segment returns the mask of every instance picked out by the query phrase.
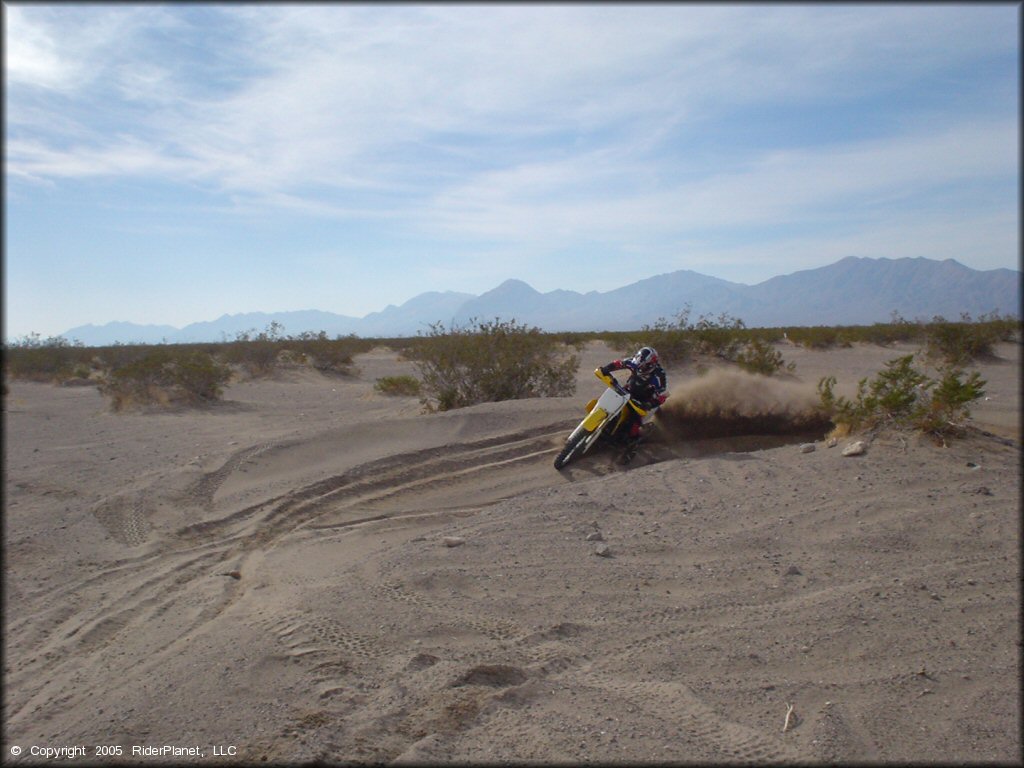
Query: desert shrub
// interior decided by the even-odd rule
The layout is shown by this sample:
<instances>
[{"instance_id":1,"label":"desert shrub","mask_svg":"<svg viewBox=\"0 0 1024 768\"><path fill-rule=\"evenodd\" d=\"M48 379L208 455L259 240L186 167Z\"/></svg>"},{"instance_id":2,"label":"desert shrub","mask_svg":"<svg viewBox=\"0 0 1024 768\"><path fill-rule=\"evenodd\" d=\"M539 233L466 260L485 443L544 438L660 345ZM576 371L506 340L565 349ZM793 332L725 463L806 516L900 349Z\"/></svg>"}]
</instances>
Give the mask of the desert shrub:
<instances>
[{"instance_id":1,"label":"desert shrub","mask_svg":"<svg viewBox=\"0 0 1024 768\"><path fill-rule=\"evenodd\" d=\"M959 322L946 321L942 316L935 317L925 330L925 352L931 359L939 359L949 365L962 366L976 360L993 356L993 345L1000 340L1000 328L993 323L979 322L972 322L969 315L964 314Z\"/></svg>"},{"instance_id":2,"label":"desert shrub","mask_svg":"<svg viewBox=\"0 0 1024 768\"><path fill-rule=\"evenodd\" d=\"M826 349L837 346L841 343L839 329L834 327L812 326L814 327L795 327L786 329L787 338L794 343L799 344L810 349Z\"/></svg>"},{"instance_id":3,"label":"desert shrub","mask_svg":"<svg viewBox=\"0 0 1024 768\"><path fill-rule=\"evenodd\" d=\"M643 326L642 335L625 339L633 350L644 345L649 345L658 350L662 365L668 366L681 365L689 359L692 349L692 327L689 322L690 309L688 305L672 319L661 318L652 326Z\"/></svg>"},{"instance_id":4,"label":"desert shrub","mask_svg":"<svg viewBox=\"0 0 1024 768\"><path fill-rule=\"evenodd\" d=\"M112 410L118 411L137 405L184 403L192 405L216 401L221 397L224 385L231 379L231 370L204 351L163 347L150 350L145 356L109 371L100 383L100 391L111 399Z\"/></svg>"},{"instance_id":5,"label":"desert shrub","mask_svg":"<svg viewBox=\"0 0 1024 768\"><path fill-rule=\"evenodd\" d=\"M230 369L205 352L197 351L185 351L174 356L171 365L172 386L176 387L183 399L189 402L210 402L220 399L223 392L223 386L229 382L232 375Z\"/></svg>"},{"instance_id":6,"label":"desert shrub","mask_svg":"<svg viewBox=\"0 0 1024 768\"><path fill-rule=\"evenodd\" d=\"M886 367L871 380L864 378L859 381L856 395L853 400L834 394L836 380L833 375L819 380L818 390L822 408L836 424L844 424L852 431L889 427L919 430L937 435L952 434L962 429L962 423L969 415L969 404L983 396L985 383L975 371L964 380L964 370L951 366L941 370L941 379L935 380L913 367L913 354L887 361Z\"/></svg>"},{"instance_id":7,"label":"desert shrub","mask_svg":"<svg viewBox=\"0 0 1024 768\"><path fill-rule=\"evenodd\" d=\"M656 342L649 342L645 335L641 341L639 334L635 331L603 331L594 335L593 338L605 342L610 348L623 350L632 347L634 351L639 346L650 343L661 351ZM645 325L643 334L650 328Z\"/></svg>"},{"instance_id":8,"label":"desert shrub","mask_svg":"<svg viewBox=\"0 0 1024 768\"><path fill-rule=\"evenodd\" d=\"M260 378L269 376L276 371L278 364L278 356L282 349L280 342L283 327L275 321L270 323L267 328L258 333L253 329L237 333L234 340L224 344L221 351L221 358L228 364L240 366L250 378Z\"/></svg>"},{"instance_id":9,"label":"desert shrub","mask_svg":"<svg viewBox=\"0 0 1024 768\"><path fill-rule=\"evenodd\" d=\"M931 398L924 403L916 418L916 426L924 431L936 434L943 434L958 431L966 418L970 415L968 404L983 397L985 381L981 379L977 371L971 372L964 381L965 372L957 367L950 367L942 370L942 376L931 390Z\"/></svg>"},{"instance_id":10,"label":"desert shrub","mask_svg":"<svg viewBox=\"0 0 1024 768\"><path fill-rule=\"evenodd\" d=\"M725 313L721 313L717 318L707 315L702 315L692 327L695 348L698 353L709 356L719 357L726 360L734 360L743 340L743 336L740 332L746 327L741 319L732 317Z\"/></svg>"},{"instance_id":11,"label":"desert shrub","mask_svg":"<svg viewBox=\"0 0 1024 768\"><path fill-rule=\"evenodd\" d=\"M889 323L875 323L870 326L864 326L859 330L863 340L871 342L881 346L889 346L898 342L907 342L920 341L923 336L923 325L919 322L910 322L894 311Z\"/></svg>"},{"instance_id":12,"label":"desert shrub","mask_svg":"<svg viewBox=\"0 0 1024 768\"><path fill-rule=\"evenodd\" d=\"M567 347L573 347L578 351L582 350L592 335L581 332L562 332L550 334L553 340Z\"/></svg>"},{"instance_id":13,"label":"desert shrub","mask_svg":"<svg viewBox=\"0 0 1024 768\"><path fill-rule=\"evenodd\" d=\"M741 319L732 317L726 313L721 313L717 318L709 314L701 315L695 323L690 321L691 306L687 305L672 319L661 318L652 326L645 326L641 335L629 337L633 345L647 344L656 347L664 365L679 365L694 355L711 356L733 361L743 344L756 338L764 339L771 333L770 329L760 329L756 333L747 329Z\"/></svg>"},{"instance_id":14,"label":"desert shrub","mask_svg":"<svg viewBox=\"0 0 1024 768\"><path fill-rule=\"evenodd\" d=\"M169 401L165 391L170 384L170 377L165 369L170 361L170 352L165 349L157 349L149 352L140 358L129 361L111 369L102 380L100 384L100 392L111 399L112 410L119 411L134 405Z\"/></svg>"},{"instance_id":15,"label":"desert shrub","mask_svg":"<svg viewBox=\"0 0 1024 768\"><path fill-rule=\"evenodd\" d=\"M420 396L422 389L419 380L412 376L404 375L400 376L384 377L377 379L374 389L382 394L390 396Z\"/></svg>"},{"instance_id":16,"label":"desert shrub","mask_svg":"<svg viewBox=\"0 0 1024 768\"><path fill-rule=\"evenodd\" d=\"M289 340L289 346L294 349L294 353L321 372L345 374L350 372L353 361L353 355L362 348L354 336L343 338L329 339L323 330L316 334L307 332Z\"/></svg>"},{"instance_id":17,"label":"desert shrub","mask_svg":"<svg viewBox=\"0 0 1024 768\"><path fill-rule=\"evenodd\" d=\"M748 342L756 340L772 344L782 342L785 338L783 328L761 327L744 329L740 334L743 339Z\"/></svg>"},{"instance_id":18,"label":"desert shrub","mask_svg":"<svg viewBox=\"0 0 1024 768\"><path fill-rule=\"evenodd\" d=\"M575 377L579 361L575 355L564 356L564 347L538 329L498 319L490 322L480 322L473 319L467 327L444 328L440 323L433 324L430 331L408 347L406 353L414 362L420 375L427 406L445 410L486 402L533 397L571 395L575 390Z\"/></svg>"},{"instance_id":19,"label":"desert shrub","mask_svg":"<svg viewBox=\"0 0 1024 768\"><path fill-rule=\"evenodd\" d=\"M87 365L88 358L84 346L79 342L71 342L60 335L43 339L38 333L33 333L5 347L4 352L4 365L8 374L13 378L41 382L59 383L75 376L75 366Z\"/></svg>"},{"instance_id":20,"label":"desert shrub","mask_svg":"<svg viewBox=\"0 0 1024 768\"><path fill-rule=\"evenodd\" d=\"M760 338L755 337L744 346L736 355L735 361L742 369L748 372L770 376L780 370L784 369L791 372L795 369L795 364L791 363L787 364L782 355L772 344Z\"/></svg>"},{"instance_id":21,"label":"desert shrub","mask_svg":"<svg viewBox=\"0 0 1024 768\"><path fill-rule=\"evenodd\" d=\"M92 361L95 370L107 371L122 367L143 358L152 351L152 347L143 345L115 343L115 344L95 349Z\"/></svg>"},{"instance_id":22,"label":"desert shrub","mask_svg":"<svg viewBox=\"0 0 1024 768\"><path fill-rule=\"evenodd\" d=\"M987 315L980 315L976 322L988 326L996 340L1004 342L1020 342L1022 327L1020 318L1009 315L1000 315L995 311Z\"/></svg>"}]
</instances>

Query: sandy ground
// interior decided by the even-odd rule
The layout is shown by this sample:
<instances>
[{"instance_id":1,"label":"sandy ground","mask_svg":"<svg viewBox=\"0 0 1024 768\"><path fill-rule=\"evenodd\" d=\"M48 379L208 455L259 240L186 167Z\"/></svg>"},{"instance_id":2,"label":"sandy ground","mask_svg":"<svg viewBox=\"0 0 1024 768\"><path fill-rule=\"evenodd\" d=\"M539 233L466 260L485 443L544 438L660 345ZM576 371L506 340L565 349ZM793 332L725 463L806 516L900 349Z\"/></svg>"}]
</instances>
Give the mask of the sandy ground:
<instances>
[{"instance_id":1,"label":"sandy ground","mask_svg":"<svg viewBox=\"0 0 1024 768\"><path fill-rule=\"evenodd\" d=\"M223 404L203 411L113 414L96 390L11 382L4 413L4 758L10 764L55 762L32 751L78 747L92 760L98 747L121 749L123 763L139 748L196 748L203 756L143 754L139 764L352 762L729 763L1020 762L1020 347L1008 344L980 368L989 385L973 419L986 432L942 446L914 437L879 435L861 456L847 457L816 435L709 435L683 440L663 425L629 468L600 451L556 473L553 456L600 386L591 371L613 352L595 343L583 355L576 397L504 402L426 416L415 398L387 398L373 392L375 379L414 371L384 348L357 358L359 376L335 379L300 371L229 387ZM670 369L670 403L709 394L751 411L779 414L804 407L821 375L834 374L845 393L907 348L858 347L822 352L780 347L796 373L778 381Z\"/></svg>"}]
</instances>

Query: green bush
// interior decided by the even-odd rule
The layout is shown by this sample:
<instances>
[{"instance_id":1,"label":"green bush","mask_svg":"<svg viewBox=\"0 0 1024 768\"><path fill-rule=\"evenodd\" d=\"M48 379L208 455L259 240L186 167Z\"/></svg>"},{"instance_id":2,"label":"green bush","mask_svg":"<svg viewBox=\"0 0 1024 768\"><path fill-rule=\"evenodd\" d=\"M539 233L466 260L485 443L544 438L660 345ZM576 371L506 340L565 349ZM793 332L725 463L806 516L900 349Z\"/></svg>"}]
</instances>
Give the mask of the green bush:
<instances>
[{"instance_id":1,"label":"green bush","mask_svg":"<svg viewBox=\"0 0 1024 768\"><path fill-rule=\"evenodd\" d=\"M754 338L745 345L736 355L735 361L744 371L770 376L783 369L791 373L795 368L795 364L791 363L787 364L782 355L772 344L759 338Z\"/></svg>"},{"instance_id":2,"label":"green bush","mask_svg":"<svg viewBox=\"0 0 1024 768\"><path fill-rule=\"evenodd\" d=\"M575 390L575 377L579 362L575 355L564 356L564 347L538 329L496 319L491 322L470 321L469 327L445 329L440 323L434 324L429 332L407 348L406 355L413 360L420 375L427 407L447 410L480 403L534 397L571 395Z\"/></svg>"},{"instance_id":3,"label":"green bush","mask_svg":"<svg viewBox=\"0 0 1024 768\"><path fill-rule=\"evenodd\" d=\"M969 404L983 396L985 381L981 379L979 373L974 371L963 381L964 372L960 368L950 367L942 372L942 377L931 391L931 398L926 402L917 417L916 426L924 431L937 434L943 434L959 430L962 421L969 417Z\"/></svg>"},{"instance_id":4,"label":"green bush","mask_svg":"<svg viewBox=\"0 0 1024 768\"><path fill-rule=\"evenodd\" d=\"M925 344L926 354L933 359L940 359L948 365L963 366L973 361L994 356L993 346L1001 340L1003 330L999 322L972 322L970 316L965 313L959 322L948 321L939 315L925 328Z\"/></svg>"},{"instance_id":5,"label":"green bush","mask_svg":"<svg viewBox=\"0 0 1024 768\"><path fill-rule=\"evenodd\" d=\"M661 318L652 326L645 326L641 336L633 336L629 339L634 345L647 344L658 349L663 365L679 365L695 354L716 357L731 361L735 360L742 344L755 338L765 338L766 334L763 330L756 333L747 330L742 320L722 312L717 318L707 314L701 316L696 323L689 322L690 308L687 304L672 320Z\"/></svg>"},{"instance_id":6,"label":"green bush","mask_svg":"<svg viewBox=\"0 0 1024 768\"><path fill-rule=\"evenodd\" d=\"M7 374L13 378L40 382L59 383L76 376L76 368L84 365L88 368L88 354L81 342L71 342L60 336L51 337L44 339L37 333L32 334L4 348L4 364Z\"/></svg>"},{"instance_id":7,"label":"green bush","mask_svg":"<svg viewBox=\"0 0 1024 768\"><path fill-rule=\"evenodd\" d=\"M981 315L977 320L978 323L990 326L997 339L1002 342L1021 342L1021 337L1022 325L1020 319L1010 315L999 315L996 311L986 315Z\"/></svg>"},{"instance_id":8,"label":"green bush","mask_svg":"<svg viewBox=\"0 0 1024 768\"><path fill-rule=\"evenodd\" d=\"M695 340L695 349L700 354L717 357L727 360L734 360L743 340L742 330L746 327L741 319L732 317L725 313L721 313L716 319L709 315L702 315L692 329Z\"/></svg>"},{"instance_id":9,"label":"green bush","mask_svg":"<svg viewBox=\"0 0 1024 768\"><path fill-rule=\"evenodd\" d=\"M412 376L403 375L401 376L383 377L377 380L374 387L376 391L389 396L421 396L422 388L419 380Z\"/></svg>"},{"instance_id":10,"label":"green bush","mask_svg":"<svg viewBox=\"0 0 1024 768\"><path fill-rule=\"evenodd\" d=\"M132 362L140 360L152 350L153 346L121 344L120 343L95 349L92 361L94 369L101 371L108 371L122 367Z\"/></svg>"},{"instance_id":11,"label":"green bush","mask_svg":"<svg viewBox=\"0 0 1024 768\"><path fill-rule=\"evenodd\" d=\"M836 380L833 375L819 380L818 390L823 411L837 424L845 424L854 432L880 427L909 428L937 435L954 434L962 429L962 423L969 415L969 404L983 396L985 383L975 371L964 380L964 370L953 366L941 370L942 377L937 382L912 366L913 354L887 361L886 368L870 380L864 378L859 381L856 395L853 400L834 394Z\"/></svg>"},{"instance_id":12,"label":"green bush","mask_svg":"<svg viewBox=\"0 0 1024 768\"><path fill-rule=\"evenodd\" d=\"M786 338L795 343L810 349L826 349L834 347L840 344L840 332L838 328L815 326L813 327L792 327L785 330Z\"/></svg>"},{"instance_id":13,"label":"green bush","mask_svg":"<svg viewBox=\"0 0 1024 768\"><path fill-rule=\"evenodd\" d=\"M283 365L302 365L307 364L324 373L349 374L353 360L353 353L369 348L370 343L353 337L329 339L325 332L304 332L296 336L281 336L283 326L273 321L266 329L258 333L253 330L238 333L233 341L225 342L219 353L225 362L239 367L251 378L264 378L272 375Z\"/></svg>"},{"instance_id":14,"label":"green bush","mask_svg":"<svg viewBox=\"0 0 1024 768\"><path fill-rule=\"evenodd\" d=\"M315 334L307 332L289 341L289 344L301 358L305 360L316 369L324 373L349 374L353 362L353 355L362 348L354 336L343 338L329 339L324 331Z\"/></svg>"},{"instance_id":15,"label":"green bush","mask_svg":"<svg viewBox=\"0 0 1024 768\"><path fill-rule=\"evenodd\" d=\"M254 329L237 333L234 341L225 343L221 352L222 359L227 363L241 367L250 378L263 378L271 375L277 370L279 354L282 350L280 333L284 327L274 321L263 331L256 333Z\"/></svg>"},{"instance_id":16,"label":"green bush","mask_svg":"<svg viewBox=\"0 0 1024 768\"><path fill-rule=\"evenodd\" d=\"M221 397L224 385L231 379L231 370L204 351L163 347L151 350L143 357L111 370L101 381L100 391L111 399L112 409L116 411L139 405L167 405L178 403L194 405L216 401Z\"/></svg>"},{"instance_id":17,"label":"green bush","mask_svg":"<svg viewBox=\"0 0 1024 768\"><path fill-rule=\"evenodd\" d=\"M692 327L689 323L690 309L688 305L671 320L661 318L652 326L644 326L642 336L630 337L626 339L633 350L645 344L657 348L662 366L671 366L682 365L691 357L693 343L692 336Z\"/></svg>"}]
</instances>

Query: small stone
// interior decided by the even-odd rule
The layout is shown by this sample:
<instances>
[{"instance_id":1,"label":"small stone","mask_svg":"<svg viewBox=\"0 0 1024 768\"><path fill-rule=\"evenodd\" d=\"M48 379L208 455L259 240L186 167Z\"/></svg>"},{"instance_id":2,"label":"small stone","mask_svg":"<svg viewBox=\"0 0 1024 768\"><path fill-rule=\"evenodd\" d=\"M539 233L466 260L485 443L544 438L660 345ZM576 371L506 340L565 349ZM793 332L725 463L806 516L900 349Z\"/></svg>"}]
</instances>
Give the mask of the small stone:
<instances>
[{"instance_id":1,"label":"small stone","mask_svg":"<svg viewBox=\"0 0 1024 768\"><path fill-rule=\"evenodd\" d=\"M611 552L609 547L606 543L598 543L594 550L594 554L605 558L611 557Z\"/></svg>"},{"instance_id":2,"label":"small stone","mask_svg":"<svg viewBox=\"0 0 1024 768\"><path fill-rule=\"evenodd\" d=\"M834 437L832 437L827 441L826 446L827 448L831 448L835 447L838 443L838 439Z\"/></svg>"},{"instance_id":3,"label":"small stone","mask_svg":"<svg viewBox=\"0 0 1024 768\"><path fill-rule=\"evenodd\" d=\"M785 575L790 576L802 575L802 571L795 565L791 565L787 570Z\"/></svg>"},{"instance_id":4,"label":"small stone","mask_svg":"<svg viewBox=\"0 0 1024 768\"><path fill-rule=\"evenodd\" d=\"M465 544L465 539L461 537L453 536L447 536L449 537L444 537L443 542L446 547L457 547Z\"/></svg>"},{"instance_id":5,"label":"small stone","mask_svg":"<svg viewBox=\"0 0 1024 768\"><path fill-rule=\"evenodd\" d=\"M850 456L856 456L864 454L867 450L863 441L857 441L844 447L841 455L845 457Z\"/></svg>"},{"instance_id":6,"label":"small stone","mask_svg":"<svg viewBox=\"0 0 1024 768\"><path fill-rule=\"evenodd\" d=\"M591 542L599 542L604 541L603 534L599 531L595 531L587 535L586 541Z\"/></svg>"},{"instance_id":7,"label":"small stone","mask_svg":"<svg viewBox=\"0 0 1024 768\"><path fill-rule=\"evenodd\" d=\"M816 446L812 443L805 443L800 446L800 453L810 453L816 451Z\"/></svg>"}]
</instances>

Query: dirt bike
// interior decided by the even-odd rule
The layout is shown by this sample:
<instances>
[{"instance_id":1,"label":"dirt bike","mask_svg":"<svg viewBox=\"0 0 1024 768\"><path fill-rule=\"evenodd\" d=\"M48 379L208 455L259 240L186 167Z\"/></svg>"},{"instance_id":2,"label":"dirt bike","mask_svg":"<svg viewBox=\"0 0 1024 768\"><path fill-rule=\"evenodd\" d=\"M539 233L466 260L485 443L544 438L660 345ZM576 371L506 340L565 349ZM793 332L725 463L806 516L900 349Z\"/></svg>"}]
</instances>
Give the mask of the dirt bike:
<instances>
[{"instance_id":1,"label":"dirt bike","mask_svg":"<svg viewBox=\"0 0 1024 768\"><path fill-rule=\"evenodd\" d=\"M599 367L593 373L609 387L600 397L589 402L586 407L587 415L568 437L564 446L554 461L554 467L560 470L573 460L585 454L591 447L600 442L617 442L625 444L625 449L620 458L621 463L626 464L634 458L638 449L639 439L630 439L626 433L631 409L642 419L642 425L647 424L653 417L653 412L643 408L613 376L603 373Z\"/></svg>"}]
</instances>

